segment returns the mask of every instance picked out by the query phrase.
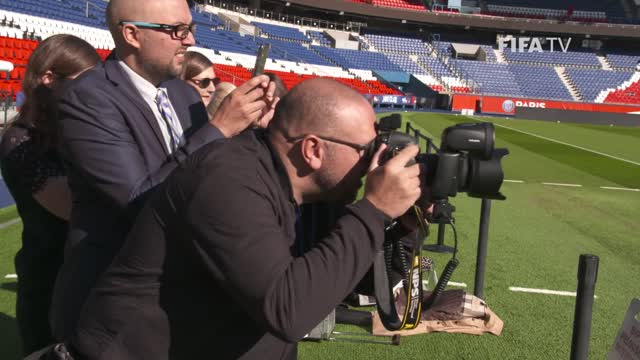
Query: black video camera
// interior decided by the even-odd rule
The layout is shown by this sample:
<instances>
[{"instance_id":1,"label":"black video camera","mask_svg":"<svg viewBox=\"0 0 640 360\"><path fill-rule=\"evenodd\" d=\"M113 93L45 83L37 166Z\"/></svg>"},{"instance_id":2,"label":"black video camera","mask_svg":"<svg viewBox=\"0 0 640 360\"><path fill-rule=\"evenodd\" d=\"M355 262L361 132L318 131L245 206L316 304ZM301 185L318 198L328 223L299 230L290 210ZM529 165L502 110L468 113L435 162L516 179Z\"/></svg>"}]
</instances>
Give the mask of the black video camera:
<instances>
[{"instance_id":1,"label":"black video camera","mask_svg":"<svg viewBox=\"0 0 640 360\"><path fill-rule=\"evenodd\" d=\"M451 213L456 209L448 203L448 197L455 197L458 192L465 192L472 197L499 200L507 199L499 192L504 177L501 165L501 159L508 154L508 149L494 149L495 135L493 124L489 123L463 123L446 128L442 133L441 144L439 149L427 138L429 144L426 153L421 153L415 158L415 162L426 165L426 184L430 189L430 199L424 199L434 204L432 223L450 223ZM396 113L381 119L376 126L378 134L376 141L376 150L382 143L387 144L387 148L381 157L381 163L385 162L396 154L409 144L419 144L419 137L397 131L401 126L401 116ZM432 148L435 152L431 153Z\"/></svg>"}]
</instances>

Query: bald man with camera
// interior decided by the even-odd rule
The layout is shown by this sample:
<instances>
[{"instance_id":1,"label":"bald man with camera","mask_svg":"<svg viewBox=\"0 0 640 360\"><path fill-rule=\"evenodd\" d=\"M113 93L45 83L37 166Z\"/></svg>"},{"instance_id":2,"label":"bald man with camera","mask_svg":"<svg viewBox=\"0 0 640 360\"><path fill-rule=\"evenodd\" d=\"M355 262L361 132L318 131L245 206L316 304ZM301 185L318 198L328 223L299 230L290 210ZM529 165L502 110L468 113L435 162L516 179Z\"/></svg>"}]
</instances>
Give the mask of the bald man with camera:
<instances>
[{"instance_id":1,"label":"bald man with camera","mask_svg":"<svg viewBox=\"0 0 640 360\"><path fill-rule=\"evenodd\" d=\"M376 132L374 128L375 116L368 102L357 92L333 80L315 79L301 83L282 99L268 131L247 131L236 137L207 145L187 160L167 181L145 207L115 260L94 289L82 313L77 330L69 345L83 359L186 359L205 358L228 359L296 359L297 342L329 313L355 286L369 269L384 240L385 224L411 207L421 194L419 166L405 166L418 152L418 146L409 146L381 166L377 166L384 145L371 156ZM296 224L301 204L329 201L349 204L333 231L302 255L296 249ZM364 198L354 202L364 174L366 179Z\"/></svg>"}]
</instances>

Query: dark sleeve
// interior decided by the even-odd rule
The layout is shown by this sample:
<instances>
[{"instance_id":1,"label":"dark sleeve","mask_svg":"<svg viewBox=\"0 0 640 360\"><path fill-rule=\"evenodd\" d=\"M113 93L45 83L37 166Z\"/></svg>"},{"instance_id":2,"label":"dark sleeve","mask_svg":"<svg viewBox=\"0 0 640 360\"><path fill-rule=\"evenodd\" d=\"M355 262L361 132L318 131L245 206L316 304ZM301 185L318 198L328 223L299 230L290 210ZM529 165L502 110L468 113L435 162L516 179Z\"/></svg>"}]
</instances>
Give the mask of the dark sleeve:
<instances>
[{"instance_id":1,"label":"dark sleeve","mask_svg":"<svg viewBox=\"0 0 640 360\"><path fill-rule=\"evenodd\" d=\"M186 143L176 150L172 155L173 160L176 165L181 163L190 155L199 149L204 145L216 140L225 138L221 131L208 123L206 123L196 130L187 138Z\"/></svg>"},{"instance_id":2,"label":"dark sleeve","mask_svg":"<svg viewBox=\"0 0 640 360\"><path fill-rule=\"evenodd\" d=\"M177 153L176 157L168 157L166 162L159 168L148 171L146 163L140 148L125 120L125 116L130 116L134 114L123 114L124 110L115 103L113 96L98 87L89 89L85 86L79 86L66 92L60 103L60 119L63 141L63 155L94 189L107 198L125 212L135 213L138 208L134 202L151 189L164 181L170 172L190 154L206 143L221 137L221 133L211 126L205 125L193 133L184 146ZM145 121L140 114L140 121Z\"/></svg>"},{"instance_id":3,"label":"dark sleeve","mask_svg":"<svg viewBox=\"0 0 640 360\"><path fill-rule=\"evenodd\" d=\"M217 128L209 124L208 114L200 95L192 86L186 84L183 80L177 79L173 79L164 83L169 92L169 96L174 107L174 109L178 108L186 112L177 115L180 117L186 116L191 124L188 129L185 129L184 134L186 141L179 149L172 154L176 162L181 163L190 155L202 147L202 146L215 140L225 138L221 131Z\"/></svg>"},{"instance_id":4,"label":"dark sleeve","mask_svg":"<svg viewBox=\"0 0 640 360\"><path fill-rule=\"evenodd\" d=\"M277 204L270 197L269 192L249 180L252 176L235 176L235 171L229 175L212 177L197 190L187 212L187 217L194 234L196 253L207 267L214 281L222 285L233 298L263 328L286 341L293 342L298 341L324 318L354 287L371 265L376 251L380 249L383 241L384 215L370 203L364 200L347 207L346 214L339 219L335 228L328 236L322 239L302 257L294 258L290 252L290 240L283 232L278 222Z\"/></svg>"},{"instance_id":5,"label":"dark sleeve","mask_svg":"<svg viewBox=\"0 0 640 360\"><path fill-rule=\"evenodd\" d=\"M2 168L3 176L23 193L34 194L41 190L49 178L66 176L63 165L55 151L50 150L43 152L39 151L27 134L26 130L22 131L15 127L10 129L4 134L3 141Z\"/></svg>"}]
</instances>

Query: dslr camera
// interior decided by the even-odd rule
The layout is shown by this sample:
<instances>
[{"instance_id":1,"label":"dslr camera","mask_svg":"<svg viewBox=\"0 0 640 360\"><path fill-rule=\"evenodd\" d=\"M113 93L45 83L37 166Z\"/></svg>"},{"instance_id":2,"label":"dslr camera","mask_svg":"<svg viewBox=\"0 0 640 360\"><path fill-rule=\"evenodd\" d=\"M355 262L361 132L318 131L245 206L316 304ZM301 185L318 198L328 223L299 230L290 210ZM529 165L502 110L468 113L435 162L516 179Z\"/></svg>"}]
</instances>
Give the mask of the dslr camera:
<instances>
[{"instance_id":1,"label":"dslr camera","mask_svg":"<svg viewBox=\"0 0 640 360\"><path fill-rule=\"evenodd\" d=\"M447 224L451 221L451 214L455 209L448 201L449 197L455 197L458 192L465 192L472 197L499 200L506 199L499 191L504 178L500 160L508 154L508 149L494 149L495 139L494 124L481 122L479 123L462 123L446 128L442 134L439 149L427 139L429 144L427 151L416 156L415 162L426 165L426 184L430 190L430 198L424 199L434 204L432 223ZM381 119L376 125L377 137L374 144L376 149L383 143L388 145L379 162L383 163L392 157L409 144L419 145L419 138L396 130L401 127L401 116L396 113Z\"/></svg>"},{"instance_id":2,"label":"dslr camera","mask_svg":"<svg viewBox=\"0 0 640 360\"><path fill-rule=\"evenodd\" d=\"M455 197L458 192L465 192L472 197L500 200L507 199L499 192L504 177L500 160L509 153L507 149L495 149L495 131L492 123L462 123L447 128L442 132L440 148L432 144L431 139L422 136L416 131L415 136L409 135L410 125L407 126L407 134L396 130L401 127L401 118L398 113L382 118L376 126L377 136L372 147L376 149L382 144L388 145L380 160L381 164L389 160L405 147L411 144L419 145L420 136L428 141L427 151L416 156L407 166L418 163L426 167L425 183L431 191L419 201L415 209L425 202L433 204L432 215L428 222L440 224L441 229L445 224L455 225L452 215L456 208L449 203L449 197ZM422 276L423 260L420 254L424 238L428 235L428 229L422 220L418 220L424 225L420 231L398 237L394 232L394 224L387 228L383 248L374 261L374 288L378 312L383 325L390 330L414 329L420 323L421 313L435 304L444 291L454 270L458 266L457 251L457 237L454 226L455 246L452 259L447 263L437 284L427 299L423 302ZM404 316L400 318L395 304L392 279L390 275L394 270L394 258L400 261L400 272L403 277L402 286L405 292ZM402 242L412 243L411 255L408 259ZM414 210L419 218L423 218L418 211Z\"/></svg>"}]
</instances>

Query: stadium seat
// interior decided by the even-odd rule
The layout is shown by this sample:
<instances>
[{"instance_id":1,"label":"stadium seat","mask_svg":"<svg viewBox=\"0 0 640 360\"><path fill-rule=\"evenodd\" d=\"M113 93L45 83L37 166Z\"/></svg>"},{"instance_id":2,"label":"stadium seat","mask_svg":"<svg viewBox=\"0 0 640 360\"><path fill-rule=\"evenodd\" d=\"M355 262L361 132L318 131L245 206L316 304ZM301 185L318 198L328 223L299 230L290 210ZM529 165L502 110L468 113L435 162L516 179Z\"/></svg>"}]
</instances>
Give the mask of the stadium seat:
<instances>
[{"instance_id":1,"label":"stadium seat","mask_svg":"<svg viewBox=\"0 0 640 360\"><path fill-rule=\"evenodd\" d=\"M620 86L606 93L606 96L602 102L609 103L640 104L640 73L636 72L628 81L626 81Z\"/></svg>"},{"instance_id":2,"label":"stadium seat","mask_svg":"<svg viewBox=\"0 0 640 360\"><path fill-rule=\"evenodd\" d=\"M594 102L600 93L608 89L614 89L631 77L632 73L628 72L583 69L567 68L566 71L567 74L582 96L584 101Z\"/></svg>"},{"instance_id":3,"label":"stadium seat","mask_svg":"<svg viewBox=\"0 0 640 360\"><path fill-rule=\"evenodd\" d=\"M413 0L349 0L349 1L358 3L369 4L375 6L396 8L403 9L418 11L426 11L425 7L419 1Z\"/></svg>"},{"instance_id":4,"label":"stadium seat","mask_svg":"<svg viewBox=\"0 0 640 360\"><path fill-rule=\"evenodd\" d=\"M414 35L376 32L366 29L363 34L349 36L359 42L360 50L336 49L328 33L269 20L261 21L248 15L235 13L260 30L261 36L244 35L223 29L224 24L218 15L192 10L193 21L199 25L196 32L197 48L209 49L208 55L216 65L220 78L239 82L246 81L255 62L255 55L260 44L270 43L272 50L265 68L280 75L287 85L293 85L305 79L322 76L334 78L353 87L363 94L400 94L401 92L381 82L374 73L380 71L397 72L411 74L426 85L437 91L467 92L476 91L482 94L572 100L572 96L554 68L563 67L571 84L586 101L635 101L636 84L621 85L628 81L640 57L636 54L614 49L604 51L613 71L602 70L602 64L594 52L573 50L563 53L512 53L508 50L497 54L492 44L478 43L487 55L485 60L454 60L451 41L426 41ZM101 3L87 15L83 4L68 0L1 0L0 20L10 21L12 27L0 27L0 53L0 58L13 62L16 66L8 81L0 81L0 85L8 85L12 92L24 75L24 66L38 42L20 39L25 30L43 38L65 32L76 34L92 44L104 60L115 45L105 26L104 11L106 4ZM518 0L505 1L489 1L488 7L490 11L537 18L562 17L567 15L566 1L547 0L537 3L536 8L525 6ZM615 7L607 14L597 12L598 1L590 0L577 7L571 19L581 18L602 20L615 15ZM424 7L416 0L353 0L371 5L425 11Z\"/></svg>"}]
</instances>

